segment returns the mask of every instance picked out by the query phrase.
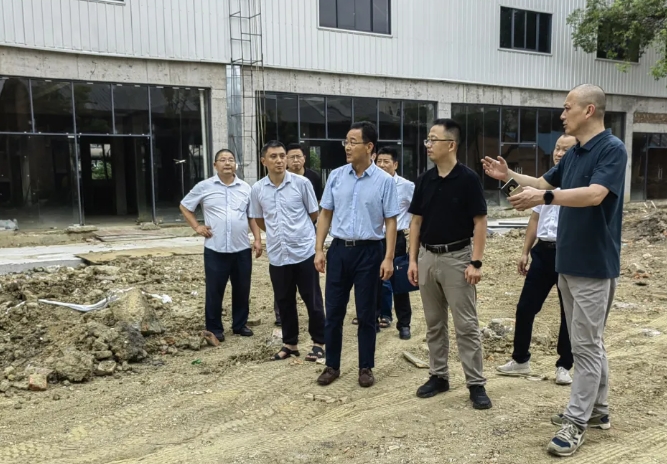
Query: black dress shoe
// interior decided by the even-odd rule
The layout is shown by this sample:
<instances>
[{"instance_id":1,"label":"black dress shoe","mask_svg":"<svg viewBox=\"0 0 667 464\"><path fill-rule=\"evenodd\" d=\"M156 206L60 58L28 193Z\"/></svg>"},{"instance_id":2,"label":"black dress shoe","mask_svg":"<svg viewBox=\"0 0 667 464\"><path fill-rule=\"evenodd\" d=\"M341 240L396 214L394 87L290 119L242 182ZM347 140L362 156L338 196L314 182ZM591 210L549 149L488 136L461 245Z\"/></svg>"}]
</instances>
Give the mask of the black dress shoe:
<instances>
[{"instance_id":1,"label":"black dress shoe","mask_svg":"<svg viewBox=\"0 0 667 464\"><path fill-rule=\"evenodd\" d=\"M275 326L280 327L282 326L281 320L277 319L276 318L275 325Z\"/></svg>"},{"instance_id":2,"label":"black dress shoe","mask_svg":"<svg viewBox=\"0 0 667 464\"><path fill-rule=\"evenodd\" d=\"M234 330L233 333L239 335L247 337L252 336L253 336L253 331L247 327L243 327L242 329L238 330Z\"/></svg>"},{"instance_id":3,"label":"black dress shoe","mask_svg":"<svg viewBox=\"0 0 667 464\"><path fill-rule=\"evenodd\" d=\"M219 342L223 342L225 341L225 337L223 333L219 334L216 334L215 336Z\"/></svg>"},{"instance_id":4,"label":"black dress shoe","mask_svg":"<svg viewBox=\"0 0 667 464\"><path fill-rule=\"evenodd\" d=\"M431 375L429 379L425 384L418 388L417 392L417 396L421 398L428 398L449 390L449 384L448 380L437 376Z\"/></svg>"},{"instance_id":5,"label":"black dress shoe","mask_svg":"<svg viewBox=\"0 0 667 464\"><path fill-rule=\"evenodd\" d=\"M410 327L402 327L398 329L399 331L399 338L403 340L409 340L411 337Z\"/></svg>"},{"instance_id":6,"label":"black dress shoe","mask_svg":"<svg viewBox=\"0 0 667 464\"><path fill-rule=\"evenodd\" d=\"M473 409L488 409L492 407L492 403L485 390L485 387L481 385L474 385L469 387L470 394L470 398L473 404Z\"/></svg>"}]
</instances>

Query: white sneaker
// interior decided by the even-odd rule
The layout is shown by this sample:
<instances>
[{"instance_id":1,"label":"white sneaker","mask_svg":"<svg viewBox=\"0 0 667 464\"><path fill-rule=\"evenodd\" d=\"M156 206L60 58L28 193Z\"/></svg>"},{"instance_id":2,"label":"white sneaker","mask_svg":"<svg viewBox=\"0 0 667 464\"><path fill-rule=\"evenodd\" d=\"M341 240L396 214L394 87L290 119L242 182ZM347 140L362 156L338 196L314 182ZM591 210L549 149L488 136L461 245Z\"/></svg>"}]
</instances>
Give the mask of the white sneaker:
<instances>
[{"instance_id":1,"label":"white sneaker","mask_svg":"<svg viewBox=\"0 0 667 464\"><path fill-rule=\"evenodd\" d=\"M569 373L569 371L562 367L558 367L556 370L555 375L555 383L558 385L570 385L572 382L572 378Z\"/></svg>"},{"instance_id":2,"label":"white sneaker","mask_svg":"<svg viewBox=\"0 0 667 464\"><path fill-rule=\"evenodd\" d=\"M502 375L515 376L519 376L530 375L531 372L530 367L530 361L523 363L518 363L513 360L510 361L504 365L496 367L497 371Z\"/></svg>"}]
</instances>

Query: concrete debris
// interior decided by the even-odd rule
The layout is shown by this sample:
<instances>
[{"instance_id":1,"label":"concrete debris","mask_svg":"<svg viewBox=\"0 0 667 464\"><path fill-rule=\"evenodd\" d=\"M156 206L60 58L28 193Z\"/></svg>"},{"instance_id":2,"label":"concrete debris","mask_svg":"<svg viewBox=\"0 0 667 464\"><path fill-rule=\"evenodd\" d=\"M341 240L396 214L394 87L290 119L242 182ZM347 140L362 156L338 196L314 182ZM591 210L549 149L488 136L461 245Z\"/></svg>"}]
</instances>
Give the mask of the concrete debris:
<instances>
[{"instance_id":1,"label":"concrete debris","mask_svg":"<svg viewBox=\"0 0 667 464\"><path fill-rule=\"evenodd\" d=\"M420 359L411 353L406 351L403 351L403 357L414 365L418 368L429 368L429 364L426 362Z\"/></svg>"},{"instance_id":2,"label":"concrete debris","mask_svg":"<svg viewBox=\"0 0 667 464\"><path fill-rule=\"evenodd\" d=\"M514 320L509 318L501 318L497 319L492 319L488 325L488 329L492 331L499 337L505 337L509 333L513 332L514 328Z\"/></svg>"},{"instance_id":3,"label":"concrete debris","mask_svg":"<svg viewBox=\"0 0 667 464\"><path fill-rule=\"evenodd\" d=\"M59 378L68 380L74 382L82 382L91 378L93 371L93 359L91 355L82 352L72 347L63 350L61 357L57 360L55 368Z\"/></svg>"},{"instance_id":4,"label":"concrete debris","mask_svg":"<svg viewBox=\"0 0 667 464\"><path fill-rule=\"evenodd\" d=\"M253 318L249 318L246 325L249 327L253 327L261 325L261 319L260 317L257 317Z\"/></svg>"},{"instance_id":5,"label":"concrete debris","mask_svg":"<svg viewBox=\"0 0 667 464\"><path fill-rule=\"evenodd\" d=\"M117 365L115 361L101 361L96 367L94 373L98 376L102 376L113 375L116 369Z\"/></svg>"},{"instance_id":6,"label":"concrete debris","mask_svg":"<svg viewBox=\"0 0 667 464\"><path fill-rule=\"evenodd\" d=\"M18 222L15 218L14 220L0 220L0 230L18 230Z\"/></svg>"},{"instance_id":7,"label":"concrete debris","mask_svg":"<svg viewBox=\"0 0 667 464\"><path fill-rule=\"evenodd\" d=\"M125 322L120 322L112 329L115 336L112 340L109 340L109 345L111 350L119 361L139 361L147 357L145 349L145 340L140 331L135 327Z\"/></svg>"},{"instance_id":8,"label":"concrete debris","mask_svg":"<svg viewBox=\"0 0 667 464\"><path fill-rule=\"evenodd\" d=\"M99 229L95 226L89 225L85 226L77 225L72 225L68 227L67 226L66 232L69 234L78 234L89 233L97 231Z\"/></svg>"},{"instance_id":9,"label":"concrete debris","mask_svg":"<svg viewBox=\"0 0 667 464\"><path fill-rule=\"evenodd\" d=\"M42 374L35 373L29 376L28 384L29 386L29 390L34 391L43 391L47 390L48 386L47 377Z\"/></svg>"},{"instance_id":10,"label":"concrete debris","mask_svg":"<svg viewBox=\"0 0 667 464\"><path fill-rule=\"evenodd\" d=\"M116 321L126 323L130 326L138 330L144 335L151 335L164 333L165 329L158 319L155 309L150 305L142 291L138 289L132 289L122 295L117 302L113 305L111 310L113 316Z\"/></svg>"},{"instance_id":11,"label":"concrete debris","mask_svg":"<svg viewBox=\"0 0 667 464\"><path fill-rule=\"evenodd\" d=\"M159 230L160 228L158 225L152 222L145 222L140 224L140 230Z\"/></svg>"},{"instance_id":12,"label":"concrete debris","mask_svg":"<svg viewBox=\"0 0 667 464\"><path fill-rule=\"evenodd\" d=\"M10 387L10 382L6 380L2 380L4 381L0 381L0 393L4 393L8 391Z\"/></svg>"}]
</instances>

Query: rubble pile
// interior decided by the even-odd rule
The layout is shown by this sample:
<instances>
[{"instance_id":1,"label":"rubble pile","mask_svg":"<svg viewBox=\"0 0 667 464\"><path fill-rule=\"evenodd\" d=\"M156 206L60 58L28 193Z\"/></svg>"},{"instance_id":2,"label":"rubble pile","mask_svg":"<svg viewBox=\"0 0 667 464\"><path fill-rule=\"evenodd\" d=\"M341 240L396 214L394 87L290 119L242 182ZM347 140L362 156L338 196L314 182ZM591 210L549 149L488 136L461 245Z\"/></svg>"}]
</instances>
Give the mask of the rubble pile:
<instances>
[{"instance_id":1,"label":"rubble pile","mask_svg":"<svg viewBox=\"0 0 667 464\"><path fill-rule=\"evenodd\" d=\"M654 208L644 214L636 216L625 217L623 224L623 239L634 241L645 241L648 243L653 243L663 241L667 239L667 210Z\"/></svg>"}]
</instances>

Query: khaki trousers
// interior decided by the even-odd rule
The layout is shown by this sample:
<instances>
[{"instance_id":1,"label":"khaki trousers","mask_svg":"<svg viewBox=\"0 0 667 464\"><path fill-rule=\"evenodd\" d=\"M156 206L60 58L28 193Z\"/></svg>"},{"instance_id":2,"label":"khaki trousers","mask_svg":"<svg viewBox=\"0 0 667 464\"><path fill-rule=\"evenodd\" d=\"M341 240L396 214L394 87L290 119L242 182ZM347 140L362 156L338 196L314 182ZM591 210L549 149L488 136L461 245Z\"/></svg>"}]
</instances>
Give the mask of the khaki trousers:
<instances>
[{"instance_id":1,"label":"khaki trousers","mask_svg":"<svg viewBox=\"0 0 667 464\"><path fill-rule=\"evenodd\" d=\"M430 374L446 379L449 378L448 364L449 348L448 307L451 311L459 354L468 386L486 384L486 379L483 375L483 356L481 336L476 309L476 288L465 280L464 272L471 260L471 247L469 246L461 250L437 255L420 247L418 262L418 278L427 326L427 339L430 355Z\"/></svg>"}]
</instances>

